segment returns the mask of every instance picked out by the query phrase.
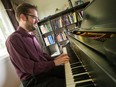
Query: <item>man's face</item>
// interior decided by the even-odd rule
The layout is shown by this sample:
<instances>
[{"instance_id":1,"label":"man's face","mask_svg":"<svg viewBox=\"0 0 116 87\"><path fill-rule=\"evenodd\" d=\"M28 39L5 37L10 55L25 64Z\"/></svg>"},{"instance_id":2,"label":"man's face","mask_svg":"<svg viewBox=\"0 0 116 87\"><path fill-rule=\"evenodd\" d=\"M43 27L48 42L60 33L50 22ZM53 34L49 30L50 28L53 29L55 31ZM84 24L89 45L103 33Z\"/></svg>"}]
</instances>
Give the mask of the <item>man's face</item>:
<instances>
[{"instance_id":1,"label":"man's face","mask_svg":"<svg viewBox=\"0 0 116 87\"><path fill-rule=\"evenodd\" d=\"M34 9L30 9L30 13L26 14L26 21L25 25L27 30L30 31L32 31L36 29L37 24L39 20L38 19L37 11Z\"/></svg>"}]
</instances>

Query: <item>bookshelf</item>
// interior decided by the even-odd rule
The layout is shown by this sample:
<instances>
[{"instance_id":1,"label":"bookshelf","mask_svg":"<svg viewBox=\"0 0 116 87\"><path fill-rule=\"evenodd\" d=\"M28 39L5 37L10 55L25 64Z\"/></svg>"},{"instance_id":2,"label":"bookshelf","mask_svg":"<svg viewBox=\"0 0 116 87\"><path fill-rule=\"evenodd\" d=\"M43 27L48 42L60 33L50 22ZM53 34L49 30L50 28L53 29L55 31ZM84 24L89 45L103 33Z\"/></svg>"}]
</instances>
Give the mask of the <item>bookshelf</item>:
<instances>
[{"instance_id":1,"label":"bookshelf","mask_svg":"<svg viewBox=\"0 0 116 87\"><path fill-rule=\"evenodd\" d=\"M74 27L79 27L79 25L83 18L82 16L83 14L82 12L85 7L90 3L88 2L86 2L82 4L69 9L63 11L53 15L49 16L48 17L41 20L40 21L38 24L39 29L38 29L41 40L41 42L42 42L46 52L50 54L52 56L60 55L62 51L61 48L61 46L65 46L68 43L67 32L72 31L74 29L76 28Z\"/></svg>"}]
</instances>

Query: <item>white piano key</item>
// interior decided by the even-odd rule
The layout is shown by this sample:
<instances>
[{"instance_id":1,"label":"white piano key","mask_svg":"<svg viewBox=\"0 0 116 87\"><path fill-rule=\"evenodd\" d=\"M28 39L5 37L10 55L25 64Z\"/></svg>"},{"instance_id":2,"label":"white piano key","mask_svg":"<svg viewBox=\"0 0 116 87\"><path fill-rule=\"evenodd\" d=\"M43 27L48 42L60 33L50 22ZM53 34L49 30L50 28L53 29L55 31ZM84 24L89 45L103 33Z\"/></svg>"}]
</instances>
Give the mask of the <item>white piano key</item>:
<instances>
[{"instance_id":1,"label":"white piano key","mask_svg":"<svg viewBox=\"0 0 116 87\"><path fill-rule=\"evenodd\" d=\"M71 69L70 64L69 62L65 64L65 70L66 82L66 87L75 87L74 79L73 78ZM62 50L63 50L63 53L67 54L67 51L65 46Z\"/></svg>"},{"instance_id":2,"label":"white piano key","mask_svg":"<svg viewBox=\"0 0 116 87\"><path fill-rule=\"evenodd\" d=\"M75 87L75 85L72 73L69 61L68 63L65 64L65 69L66 81L66 87L71 87ZM69 86L69 85L70 85L71 86Z\"/></svg>"},{"instance_id":3,"label":"white piano key","mask_svg":"<svg viewBox=\"0 0 116 87\"><path fill-rule=\"evenodd\" d=\"M66 47L63 47L62 49L63 53L64 53L68 54L67 53Z\"/></svg>"},{"instance_id":4,"label":"white piano key","mask_svg":"<svg viewBox=\"0 0 116 87\"><path fill-rule=\"evenodd\" d=\"M71 85L67 85L66 87L75 87L75 84L69 84Z\"/></svg>"},{"instance_id":5,"label":"white piano key","mask_svg":"<svg viewBox=\"0 0 116 87\"><path fill-rule=\"evenodd\" d=\"M74 82L78 84L81 83L92 81L93 83L93 80L91 79L87 79L85 80L81 80L76 82Z\"/></svg>"}]
</instances>

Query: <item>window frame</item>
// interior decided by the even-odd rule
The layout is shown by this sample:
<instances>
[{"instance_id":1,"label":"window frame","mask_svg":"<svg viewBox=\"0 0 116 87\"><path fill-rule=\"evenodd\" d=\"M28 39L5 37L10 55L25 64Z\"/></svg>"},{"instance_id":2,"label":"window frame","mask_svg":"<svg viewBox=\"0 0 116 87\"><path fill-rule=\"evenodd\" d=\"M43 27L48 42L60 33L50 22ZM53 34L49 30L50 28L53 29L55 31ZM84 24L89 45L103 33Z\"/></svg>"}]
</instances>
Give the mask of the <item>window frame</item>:
<instances>
[{"instance_id":1,"label":"window frame","mask_svg":"<svg viewBox=\"0 0 116 87\"><path fill-rule=\"evenodd\" d=\"M6 41L7 37L13 32L15 31L15 30L8 15L5 8L4 7L1 1L1 0L0 1L0 17L1 15L0 20L2 19L2 23L4 27L5 31L7 31L7 35L3 38L4 40L5 41ZM0 60L5 59L3 58L8 58L8 56L9 56L7 51L6 46L3 47L5 48L0 49L1 51L2 49L5 53L4 54L0 54ZM4 43L5 46L5 42ZM3 32L2 31L2 33L3 33Z\"/></svg>"}]
</instances>

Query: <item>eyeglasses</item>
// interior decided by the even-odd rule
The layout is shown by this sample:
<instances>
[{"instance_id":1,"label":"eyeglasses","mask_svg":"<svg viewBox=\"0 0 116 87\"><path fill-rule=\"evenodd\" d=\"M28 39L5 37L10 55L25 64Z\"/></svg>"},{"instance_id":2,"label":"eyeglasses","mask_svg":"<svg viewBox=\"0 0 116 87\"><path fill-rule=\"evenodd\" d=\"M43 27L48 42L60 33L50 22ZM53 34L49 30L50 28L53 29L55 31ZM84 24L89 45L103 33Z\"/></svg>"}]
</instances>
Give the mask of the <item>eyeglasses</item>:
<instances>
[{"instance_id":1,"label":"eyeglasses","mask_svg":"<svg viewBox=\"0 0 116 87\"><path fill-rule=\"evenodd\" d=\"M30 14L25 14L29 16L30 16L34 19L39 20L39 18L35 16Z\"/></svg>"}]
</instances>

